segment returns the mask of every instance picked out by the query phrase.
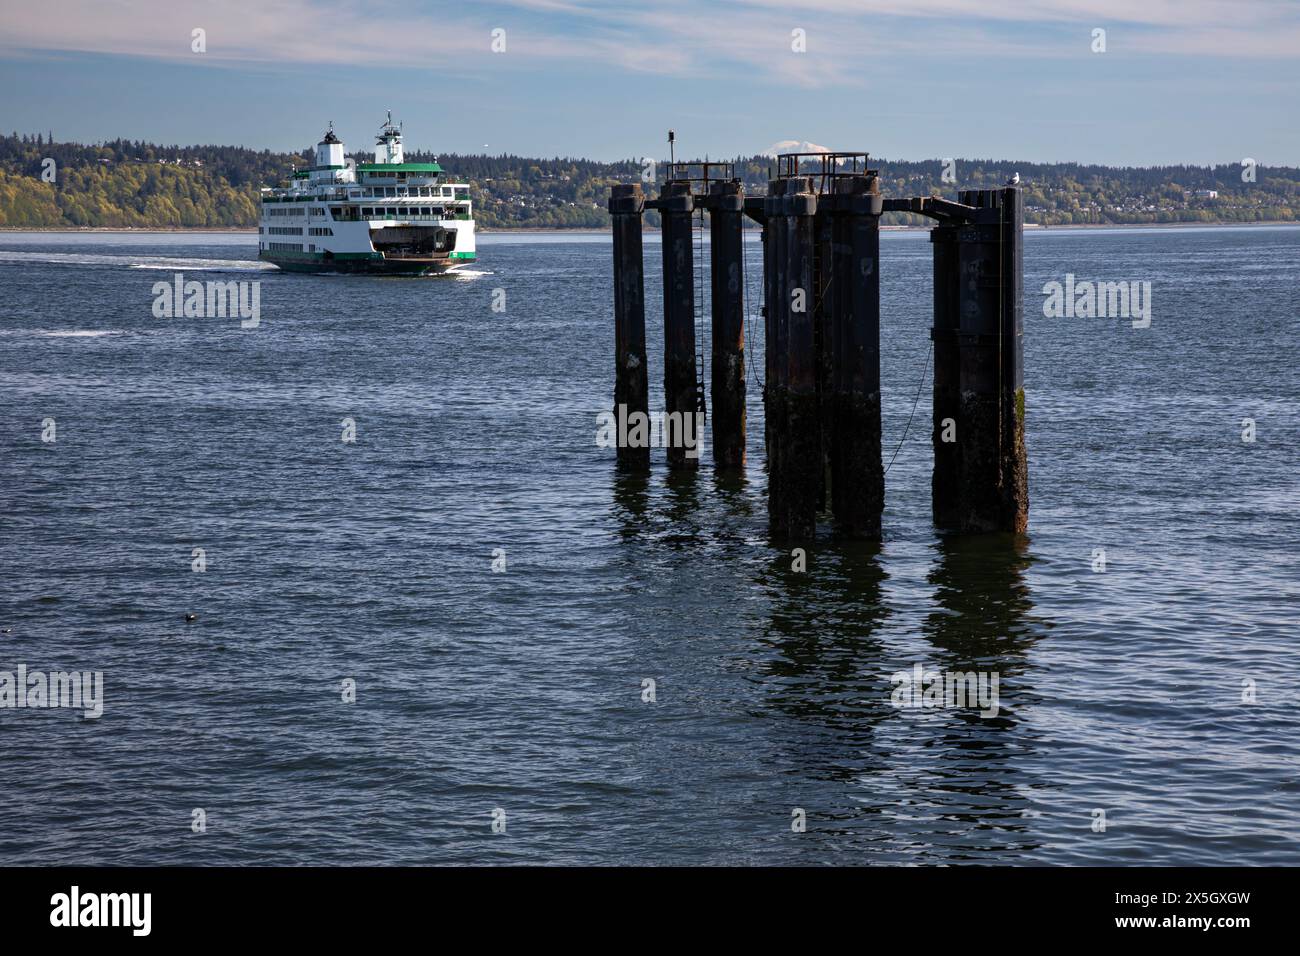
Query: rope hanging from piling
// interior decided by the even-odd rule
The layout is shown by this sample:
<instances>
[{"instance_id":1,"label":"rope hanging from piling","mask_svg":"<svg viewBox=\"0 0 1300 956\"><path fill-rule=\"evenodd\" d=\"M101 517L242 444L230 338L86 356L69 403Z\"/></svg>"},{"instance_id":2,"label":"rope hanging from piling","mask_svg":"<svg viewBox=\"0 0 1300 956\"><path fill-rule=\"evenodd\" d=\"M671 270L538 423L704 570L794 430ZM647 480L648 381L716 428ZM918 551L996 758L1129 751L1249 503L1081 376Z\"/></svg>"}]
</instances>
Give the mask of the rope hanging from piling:
<instances>
[{"instance_id":1,"label":"rope hanging from piling","mask_svg":"<svg viewBox=\"0 0 1300 956\"><path fill-rule=\"evenodd\" d=\"M902 435L884 472L887 475L895 460L906 438L916 411L921 393L923 389L930 364L930 359L933 349L933 341L931 341L922 369L922 375L917 390L912 409Z\"/></svg>"}]
</instances>

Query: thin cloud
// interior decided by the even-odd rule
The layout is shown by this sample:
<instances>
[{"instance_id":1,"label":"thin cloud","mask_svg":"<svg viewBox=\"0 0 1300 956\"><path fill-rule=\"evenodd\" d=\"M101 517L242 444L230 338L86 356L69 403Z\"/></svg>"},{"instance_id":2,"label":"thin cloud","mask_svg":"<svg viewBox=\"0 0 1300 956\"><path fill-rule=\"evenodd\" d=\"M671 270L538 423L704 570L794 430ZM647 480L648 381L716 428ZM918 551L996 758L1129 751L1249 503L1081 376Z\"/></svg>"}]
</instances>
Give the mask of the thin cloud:
<instances>
[{"instance_id":1,"label":"thin cloud","mask_svg":"<svg viewBox=\"0 0 1300 956\"><path fill-rule=\"evenodd\" d=\"M423 14L409 5L372 0L272 0L236 7L193 0L175 0L162 8L144 0L61 0L57 15L41 4L7 4L0 12L0 48L14 53L68 51L178 60L191 58L191 30L206 30L206 63L424 67L436 64L448 70L536 68L538 61L571 70L595 66L684 78L730 75L738 68L757 79L807 88L858 83L862 75L906 56L920 63L936 55L1051 57L1085 50L1092 26L1106 26L1112 52L1128 54L1294 58L1300 54L1300 16L1293 5L1267 1L1051 0L1029 6L1012 0L877 0L868 8L859 0L741 0L706 8L696 0L661 0L653 5L567 0L524 0L473 7L460 16ZM491 30L507 29L507 53L491 53ZM807 54L790 50L792 28L807 31ZM1084 32L1073 43L1061 29L1071 23Z\"/></svg>"}]
</instances>

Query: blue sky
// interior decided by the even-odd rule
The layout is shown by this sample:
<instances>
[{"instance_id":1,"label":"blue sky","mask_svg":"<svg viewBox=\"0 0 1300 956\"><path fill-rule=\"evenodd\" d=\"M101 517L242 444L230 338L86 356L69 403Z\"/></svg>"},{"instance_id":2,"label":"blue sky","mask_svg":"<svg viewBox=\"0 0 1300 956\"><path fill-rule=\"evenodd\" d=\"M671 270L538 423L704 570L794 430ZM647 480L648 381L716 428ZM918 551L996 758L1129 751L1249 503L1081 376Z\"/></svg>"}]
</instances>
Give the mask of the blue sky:
<instances>
[{"instance_id":1,"label":"blue sky","mask_svg":"<svg viewBox=\"0 0 1300 956\"><path fill-rule=\"evenodd\" d=\"M368 148L387 108L406 124L408 146L439 151L583 156L602 159L664 155L664 130L676 128L680 155L717 157L756 152L787 138L891 158L965 157L1142 165L1256 160L1266 165L1300 165L1300 4L1291 0L813 0L654 0L629 3L577 0L453 3L333 0L47 0L41 3L6 3L0 11L0 128L82 141L124 137L167 143L221 143L294 150L314 142L330 119L351 148ZM206 30L206 53L191 52L193 29ZM492 52L492 31L504 29L505 51ZM1096 29L1105 30L1105 53L1092 52ZM795 31L804 31L805 51L796 53Z\"/></svg>"}]
</instances>

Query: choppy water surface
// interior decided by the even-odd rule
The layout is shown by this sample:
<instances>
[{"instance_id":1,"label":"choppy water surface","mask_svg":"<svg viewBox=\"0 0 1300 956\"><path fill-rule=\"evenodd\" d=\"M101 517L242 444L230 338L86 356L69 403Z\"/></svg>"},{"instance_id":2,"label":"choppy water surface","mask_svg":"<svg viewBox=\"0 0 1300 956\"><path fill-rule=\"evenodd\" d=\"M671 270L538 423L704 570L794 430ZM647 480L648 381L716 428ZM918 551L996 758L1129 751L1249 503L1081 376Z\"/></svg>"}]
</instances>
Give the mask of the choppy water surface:
<instances>
[{"instance_id":1,"label":"choppy water surface","mask_svg":"<svg viewBox=\"0 0 1300 956\"><path fill-rule=\"evenodd\" d=\"M94 721L64 710L0 710L0 863L139 863L1300 863L1300 745L1293 705L1300 600L1297 317L1300 229L1031 232L1025 250L1031 533L1027 540L940 538L929 523L929 381L888 478L886 540L879 547L818 540L801 575L767 538L761 402L751 374L749 474L741 485L718 485L707 457L698 478L621 478L593 434L612 392L610 249L607 236L484 236L477 270L463 278L426 280L292 276L261 268L247 235L0 235L0 669L104 671L104 716ZM928 350L930 247L923 233L888 233L882 242L885 458L903 438ZM1068 272L1085 279L1151 281L1155 314L1149 330L1115 319L1043 319L1041 287ZM261 280L261 327L242 331L236 319L155 319L151 287L180 269L196 279ZM916 665L1000 674L1000 715L985 720L969 709L896 710L889 675ZM662 381L656 244L647 239L652 389ZM207 811L207 833L190 832L194 809ZM356 444L341 442L343 418L356 420ZM1241 441L1242 418L1256 419L1257 441ZM806 810L807 832L791 832L792 809ZM492 834L493 809L506 811L507 833ZM206 549L207 571L191 571L193 548ZM356 704L341 702L344 679L357 681ZM492 573L493 549L505 549L506 572ZM41 442L44 419L56 420L56 442ZM656 703L642 702L644 679L656 680Z\"/></svg>"}]
</instances>

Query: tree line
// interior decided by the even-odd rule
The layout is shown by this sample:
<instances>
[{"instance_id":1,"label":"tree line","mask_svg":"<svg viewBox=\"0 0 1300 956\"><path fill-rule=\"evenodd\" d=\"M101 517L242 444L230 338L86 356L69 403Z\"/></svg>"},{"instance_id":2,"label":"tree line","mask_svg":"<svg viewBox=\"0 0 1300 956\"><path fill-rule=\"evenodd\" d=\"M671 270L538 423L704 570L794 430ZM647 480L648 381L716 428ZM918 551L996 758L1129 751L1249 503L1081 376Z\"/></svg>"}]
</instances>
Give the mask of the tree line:
<instances>
[{"instance_id":1,"label":"tree line","mask_svg":"<svg viewBox=\"0 0 1300 956\"><path fill-rule=\"evenodd\" d=\"M294 168L311 164L312 149L287 154L235 146L168 146L121 139L92 145L55 142L52 134L0 135L0 228L125 227L256 227L260 188L285 184ZM1244 167L1240 161L1210 166L1115 167L1081 164L1043 164L983 159L904 161L872 158L886 196L941 195L955 200L958 189L997 186L1018 171L1024 192L1027 222L1049 225L1071 224L1296 221L1300 212L1300 169L1289 167ZM486 228L600 228L608 225L605 201L613 183L641 180L649 172L641 160L603 162L574 158L439 154L416 150L406 156L411 162L439 161L450 180L470 182L477 223ZM763 192L776 164L769 156L735 157L735 170L751 195ZM925 217L890 212L885 223L927 224ZM646 222L657 226L657 215L651 210ZM661 163L652 172L662 180Z\"/></svg>"}]
</instances>

